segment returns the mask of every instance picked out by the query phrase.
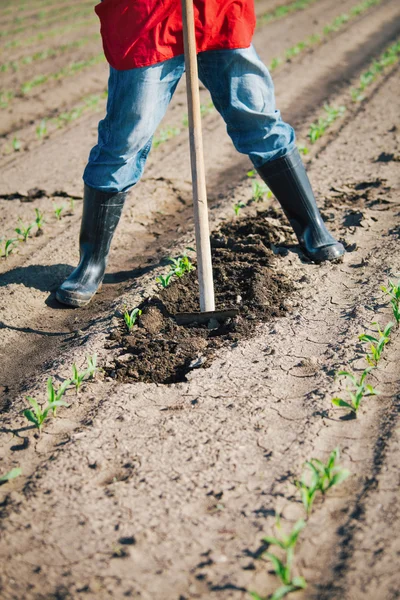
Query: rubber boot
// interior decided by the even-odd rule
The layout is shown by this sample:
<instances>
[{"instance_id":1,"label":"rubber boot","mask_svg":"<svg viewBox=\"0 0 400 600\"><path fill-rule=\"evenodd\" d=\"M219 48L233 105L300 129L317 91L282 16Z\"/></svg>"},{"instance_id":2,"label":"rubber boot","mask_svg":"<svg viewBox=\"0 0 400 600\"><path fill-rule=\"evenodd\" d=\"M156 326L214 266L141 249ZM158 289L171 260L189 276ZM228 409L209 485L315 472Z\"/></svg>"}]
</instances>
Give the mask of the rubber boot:
<instances>
[{"instance_id":1,"label":"rubber boot","mask_svg":"<svg viewBox=\"0 0 400 600\"><path fill-rule=\"evenodd\" d=\"M85 185L83 210L80 234L80 262L78 266L57 290L56 297L59 302L74 307L81 307L88 304L100 286L104 277L110 247L113 235L120 219L127 192L115 193L104 192L89 187Z\"/></svg>"},{"instance_id":2,"label":"rubber boot","mask_svg":"<svg viewBox=\"0 0 400 600\"><path fill-rule=\"evenodd\" d=\"M256 170L271 190L281 205L284 212L293 228L303 252L312 261L318 263L324 261L335 260L344 254L345 250L342 244L336 240L328 231L319 212L309 179L297 147L291 153L283 157L264 164Z\"/></svg>"}]
</instances>

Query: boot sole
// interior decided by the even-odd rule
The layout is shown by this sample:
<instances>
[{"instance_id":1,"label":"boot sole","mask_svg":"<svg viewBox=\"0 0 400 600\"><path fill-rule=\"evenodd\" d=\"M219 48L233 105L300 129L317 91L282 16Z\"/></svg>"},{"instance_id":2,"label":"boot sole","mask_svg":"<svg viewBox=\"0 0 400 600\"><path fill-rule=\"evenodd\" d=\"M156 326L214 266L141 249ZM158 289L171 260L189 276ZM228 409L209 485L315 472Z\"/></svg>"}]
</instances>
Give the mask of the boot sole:
<instances>
[{"instance_id":1,"label":"boot sole","mask_svg":"<svg viewBox=\"0 0 400 600\"><path fill-rule=\"evenodd\" d=\"M58 302L65 305L76 308L83 307L89 304L95 295L101 288L102 284L98 288L95 293L89 296L85 296L81 294L77 294L72 292L66 292L59 288L56 292L56 298Z\"/></svg>"},{"instance_id":2,"label":"boot sole","mask_svg":"<svg viewBox=\"0 0 400 600\"><path fill-rule=\"evenodd\" d=\"M318 252L314 254L310 254L303 248L302 250L306 257L315 263L319 263L327 261L333 261L338 259L342 257L345 253L345 249L341 242L333 245L322 247Z\"/></svg>"}]
</instances>

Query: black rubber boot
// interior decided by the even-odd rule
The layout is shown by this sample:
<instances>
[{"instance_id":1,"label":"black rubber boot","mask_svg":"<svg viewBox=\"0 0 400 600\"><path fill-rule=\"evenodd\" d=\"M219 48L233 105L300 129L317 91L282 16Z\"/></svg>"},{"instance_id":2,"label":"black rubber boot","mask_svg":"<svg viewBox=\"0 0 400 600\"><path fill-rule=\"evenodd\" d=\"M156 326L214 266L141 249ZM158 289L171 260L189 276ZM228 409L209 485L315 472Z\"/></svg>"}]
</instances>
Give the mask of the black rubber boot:
<instances>
[{"instance_id":1,"label":"black rubber boot","mask_svg":"<svg viewBox=\"0 0 400 600\"><path fill-rule=\"evenodd\" d=\"M330 234L323 221L316 203L309 179L297 147L291 153L283 157L264 164L256 170L269 187L281 205L297 237L303 253L311 260L318 263L323 261L336 259L343 255L345 251L343 245Z\"/></svg>"},{"instance_id":2,"label":"black rubber boot","mask_svg":"<svg viewBox=\"0 0 400 600\"><path fill-rule=\"evenodd\" d=\"M56 297L59 302L74 307L81 307L88 304L100 286L104 277L110 247L113 235L120 219L126 196L126 192L116 193L103 192L89 187L85 185L83 210L80 234L80 262L78 266L57 290Z\"/></svg>"}]
</instances>

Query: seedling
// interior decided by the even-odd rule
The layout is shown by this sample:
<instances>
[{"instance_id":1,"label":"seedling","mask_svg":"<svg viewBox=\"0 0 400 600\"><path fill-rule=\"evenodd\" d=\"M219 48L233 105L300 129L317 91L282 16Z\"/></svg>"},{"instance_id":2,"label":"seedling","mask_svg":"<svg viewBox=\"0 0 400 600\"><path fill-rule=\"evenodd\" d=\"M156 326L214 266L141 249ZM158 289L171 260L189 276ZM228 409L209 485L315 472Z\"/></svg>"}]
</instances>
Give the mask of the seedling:
<instances>
[{"instance_id":1,"label":"seedling","mask_svg":"<svg viewBox=\"0 0 400 600\"><path fill-rule=\"evenodd\" d=\"M172 276L173 278L173 273L169 273L165 276L161 275L157 277L156 276L156 281L164 288L168 287L168 286L170 283Z\"/></svg>"},{"instance_id":2,"label":"seedling","mask_svg":"<svg viewBox=\"0 0 400 600\"><path fill-rule=\"evenodd\" d=\"M308 136L309 139L312 144L316 142L325 132L335 120L342 116L346 110L344 106L337 107L337 108L329 106L327 103L323 106L327 116L325 117L320 117L318 121L311 124Z\"/></svg>"},{"instance_id":3,"label":"seedling","mask_svg":"<svg viewBox=\"0 0 400 600\"><path fill-rule=\"evenodd\" d=\"M49 404L43 409L33 397L27 395L27 400L31 405L33 409L25 409L23 413L26 418L35 425L36 428L41 432L45 421L47 418L50 411L53 411L53 413L58 406L69 406L65 401L61 400L55 401Z\"/></svg>"},{"instance_id":4,"label":"seedling","mask_svg":"<svg viewBox=\"0 0 400 600\"><path fill-rule=\"evenodd\" d=\"M49 377L47 383L48 404L52 406L53 415L56 416L56 409L59 404L55 404L60 401L62 397L65 393L68 387L71 383L71 380L65 380L58 389L54 388L51 376ZM64 406L68 406L67 404L63 404Z\"/></svg>"},{"instance_id":5,"label":"seedling","mask_svg":"<svg viewBox=\"0 0 400 600\"><path fill-rule=\"evenodd\" d=\"M131 311L131 313L126 309L124 313L124 320L129 332L131 331L136 322L138 317L142 314L142 310L138 309L140 308L136 308Z\"/></svg>"},{"instance_id":6,"label":"seedling","mask_svg":"<svg viewBox=\"0 0 400 600\"><path fill-rule=\"evenodd\" d=\"M304 145L300 145L300 143L297 147L300 154L307 155L309 153L309 149Z\"/></svg>"},{"instance_id":7,"label":"seedling","mask_svg":"<svg viewBox=\"0 0 400 600\"><path fill-rule=\"evenodd\" d=\"M339 449L337 448L331 452L326 465L319 460L314 458L306 462L307 471L304 472L300 481L294 481L295 485L299 488L302 501L308 515L310 515L317 491L324 494L332 487L339 484L345 480L350 474L348 470L336 465L339 455ZM311 471L311 477L308 475Z\"/></svg>"},{"instance_id":8,"label":"seedling","mask_svg":"<svg viewBox=\"0 0 400 600\"><path fill-rule=\"evenodd\" d=\"M97 370L97 356L95 353L92 357L88 356L87 359L87 367L84 371L80 372L78 370L75 363L72 366L72 373L71 383L75 385L77 395L79 392L80 388L83 384L84 380L94 376L94 375Z\"/></svg>"},{"instance_id":9,"label":"seedling","mask_svg":"<svg viewBox=\"0 0 400 600\"><path fill-rule=\"evenodd\" d=\"M285 559L281 560L278 556L268 551L262 554L271 561L274 572L280 580L283 585L270 597L270 600L278 600L285 597L290 593L301 589L305 589L307 585L304 577L292 577L292 567L295 548L299 535L306 525L304 520L297 521L289 535L284 535L281 531L280 519L278 515L276 522L276 528L280 533L279 537L267 536L262 540L270 545L276 546L285 551ZM250 594L254 600L262 600L258 594L250 591Z\"/></svg>"},{"instance_id":10,"label":"seedling","mask_svg":"<svg viewBox=\"0 0 400 600\"><path fill-rule=\"evenodd\" d=\"M6 258L12 253L15 248L15 245L18 244L19 240L15 238L12 239L8 239L1 243L0 248L0 257L2 257Z\"/></svg>"},{"instance_id":11,"label":"seedling","mask_svg":"<svg viewBox=\"0 0 400 600\"><path fill-rule=\"evenodd\" d=\"M36 216L35 221L37 228L37 232L42 231L42 228L45 221L44 220L44 212L42 212L37 208L35 208L35 214Z\"/></svg>"},{"instance_id":12,"label":"seedling","mask_svg":"<svg viewBox=\"0 0 400 600\"><path fill-rule=\"evenodd\" d=\"M267 198L271 198L273 194L269 188L266 184L262 184L259 182L253 179L252 184L252 199L256 202L261 202L264 200L264 196L267 195Z\"/></svg>"},{"instance_id":13,"label":"seedling","mask_svg":"<svg viewBox=\"0 0 400 600\"><path fill-rule=\"evenodd\" d=\"M54 210L55 215L57 219L57 220L61 220L61 215L66 206L62 205L61 207L55 207Z\"/></svg>"},{"instance_id":14,"label":"seedling","mask_svg":"<svg viewBox=\"0 0 400 600\"><path fill-rule=\"evenodd\" d=\"M22 146L20 141L15 137L14 137L12 141L12 144L13 150L17 152L20 151Z\"/></svg>"},{"instance_id":15,"label":"seedling","mask_svg":"<svg viewBox=\"0 0 400 600\"><path fill-rule=\"evenodd\" d=\"M389 322L386 326L382 332L379 325L376 321L371 324L377 327L378 337L367 334L363 334L359 336L359 340L369 343L371 353L366 355L366 359L368 363L372 366L377 366L381 358L384 349L386 345L390 339L390 334L391 330L394 325L394 322Z\"/></svg>"},{"instance_id":16,"label":"seedling","mask_svg":"<svg viewBox=\"0 0 400 600\"><path fill-rule=\"evenodd\" d=\"M240 201L233 205L233 209L235 213L236 216L238 216L241 209L245 207L246 205L246 204Z\"/></svg>"},{"instance_id":17,"label":"seedling","mask_svg":"<svg viewBox=\"0 0 400 600\"><path fill-rule=\"evenodd\" d=\"M393 310L393 315L395 319L398 326L400 326L400 281L396 284L390 280L389 281L388 287L382 285L381 288L385 294L389 296L391 305Z\"/></svg>"},{"instance_id":18,"label":"seedling","mask_svg":"<svg viewBox=\"0 0 400 600\"><path fill-rule=\"evenodd\" d=\"M191 272L195 268L191 262L189 257L185 254L184 254L176 259L170 258L169 260L171 264L171 274L176 276L179 278L183 277L187 273Z\"/></svg>"},{"instance_id":19,"label":"seedling","mask_svg":"<svg viewBox=\"0 0 400 600\"><path fill-rule=\"evenodd\" d=\"M15 230L16 233L21 236L22 239L25 243L29 235L31 230L33 226L33 224L31 224L26 227L23 224L21 219L18 220L19 224L19 225Z\"/></svg>"},{"instance_id":20,"label":"seedling","mask_svg":"<svg viewBox=\"0 0 400 600\"><path fill-rule=\"evenodd\" d=\"M2 476L0 476L0 483L4 483L12 480L16 478L22 474L22 469L20 468L15 468Z\"/></svg>"},{"instance_id":21,"label":"seedling","mask_svg":"<svg viewBox=\"0 0 400 600\"><path fill-rule=\"evenodd\" d=\"M37 138L40 140L44 138L47 134L48 132L47 127L47 123L46 119L43 119L39 125L37 126L36 131Z\"/></svg>"},{"instance_id":22,"label":"seedling","mask_svg":"<svg viewBox=\"0 0 400 600\"><path fill-rule=\"evenodd\" d=\"M70 198L69 201L69 209L70 213L74 213L75 207L75 200L72 198Z\"/></svg>"},{"instance_id":23,"label":"seedling","mask_svg":"<svg viewBox=\"0 0 400 600\"><path fill-rule=\"evenodd\" d=\"M354 387L354 391L347 389L346 390L350 398L350 403L338 397L332 398L332 403L334 406L347 408L356 415L361 401L365 397L379 394L379 392L373 388L374 387L366 383L366 377L374 367L368 367L363 372L358 382L357 378L352 373L344 371L338 372L338 376L342 376L350 379Z\"/></svg>"}]
</instances>

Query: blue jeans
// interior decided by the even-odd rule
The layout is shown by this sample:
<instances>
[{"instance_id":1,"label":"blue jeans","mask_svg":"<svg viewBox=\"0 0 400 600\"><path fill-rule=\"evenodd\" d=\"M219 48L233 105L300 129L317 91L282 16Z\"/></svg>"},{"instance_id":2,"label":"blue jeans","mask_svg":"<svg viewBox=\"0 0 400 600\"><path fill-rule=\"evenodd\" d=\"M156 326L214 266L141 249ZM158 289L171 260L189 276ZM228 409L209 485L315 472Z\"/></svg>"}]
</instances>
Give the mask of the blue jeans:
<instances>
[{"instance_id":1,"label":"blue jeans","mask_svg":"<svg viewBox=\"0 0 400 600\"><path fill-rule=\"evenodd\" d=\"M117 192L126 191L138 182L142 175L147 157L151 148L152 138L166 111L179 81L185 69L183 55L151 66L124 71L110 70L107 116L99 123L98 143L91 151L83 178L88 186L107 192ZM276 109L273 82L267 69L258 56L253 46L245 49L207 51L198 54L199 78L209 91L216 109L222 115L235 148L241 153L248 155L256 168L267 162L281 157L292 151L296 140L293 128L281 119L280 112Z\"/></svg>"}]
</instances>

